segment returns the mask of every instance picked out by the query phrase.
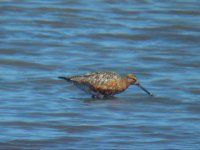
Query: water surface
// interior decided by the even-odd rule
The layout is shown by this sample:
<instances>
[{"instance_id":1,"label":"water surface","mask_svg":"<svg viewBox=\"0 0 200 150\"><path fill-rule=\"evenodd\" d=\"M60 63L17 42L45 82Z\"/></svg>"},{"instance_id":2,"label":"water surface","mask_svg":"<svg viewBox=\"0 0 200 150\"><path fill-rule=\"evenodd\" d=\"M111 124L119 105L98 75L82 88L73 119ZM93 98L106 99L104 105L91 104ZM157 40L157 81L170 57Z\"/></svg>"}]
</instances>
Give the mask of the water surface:
<instances>
[{"instance_id":1,"label":"water surface","mask_svg":"<svg viewBox=\"0 0 200 150\"><path fill-rule=\"evenodd\" d=\"M196 0L187 1L183 0L164 1L154 0L115 1L111 0L88 0L80 1L60 0L54 1L40 0L36 1L30 0L1 0L0 5L0 90L0 149L102 149L179 149L198 149L200 141L200 76L200 57L199 53L200 41L200 1ZM72 85L57 79L57 76L64 75L79 74L94 71L115 71L121 73L135 73L145 87L156 96L151 98L135 86L131 87L123 93L107 100L92 100L90 96L78 90Z\"/></svg>"}]
</instances>

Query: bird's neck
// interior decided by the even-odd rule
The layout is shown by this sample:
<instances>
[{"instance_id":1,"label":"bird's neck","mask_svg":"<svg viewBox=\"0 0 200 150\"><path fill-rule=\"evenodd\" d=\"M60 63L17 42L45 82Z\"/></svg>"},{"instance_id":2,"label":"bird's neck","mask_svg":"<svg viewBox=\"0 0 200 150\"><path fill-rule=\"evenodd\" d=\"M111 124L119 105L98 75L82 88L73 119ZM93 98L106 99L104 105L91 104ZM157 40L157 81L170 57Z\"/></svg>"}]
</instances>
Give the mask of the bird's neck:
<instances>
[{"instance_id":1,"label":"bird's neck","mask_svg":"<svg viewBox=\"0 0 200 150\"><path fill-rule=\"evenodd\" d=\"M122 82L123 88L125 89L129 87L130 83L129 84L128 79L125 75L125 77L123 77Z\"/></svg>"}]
</instances>

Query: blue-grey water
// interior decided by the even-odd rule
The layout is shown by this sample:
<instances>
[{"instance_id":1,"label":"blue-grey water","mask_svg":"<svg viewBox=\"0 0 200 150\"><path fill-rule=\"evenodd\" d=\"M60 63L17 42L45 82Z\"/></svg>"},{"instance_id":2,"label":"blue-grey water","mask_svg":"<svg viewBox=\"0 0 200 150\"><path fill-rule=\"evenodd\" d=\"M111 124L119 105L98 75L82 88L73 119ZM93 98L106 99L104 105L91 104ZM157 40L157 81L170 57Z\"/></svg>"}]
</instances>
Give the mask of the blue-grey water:
<instances>
[{"instance_id":1,"label":"blue-grey water","mask_svg":"<svg viewBox=\"0 0 200 150\"><path fill-rule=\"evenodd\" d=\"M54 1L41 0L0 0L0 150L31 149L74 149L97 150L112 149L141 150L172 149L177 150L200 149L200 16L200 0L170 0L166 1L156 0L61 0ZM135 86L131 86L128 90L112 98L101 100L92 100L89 96L68 83L57 79L57 76L63 75L80 74L95 71L113 71L121 73L134 73L145 87L156 96L150 97Z\"/></svg>"}]
</instances>

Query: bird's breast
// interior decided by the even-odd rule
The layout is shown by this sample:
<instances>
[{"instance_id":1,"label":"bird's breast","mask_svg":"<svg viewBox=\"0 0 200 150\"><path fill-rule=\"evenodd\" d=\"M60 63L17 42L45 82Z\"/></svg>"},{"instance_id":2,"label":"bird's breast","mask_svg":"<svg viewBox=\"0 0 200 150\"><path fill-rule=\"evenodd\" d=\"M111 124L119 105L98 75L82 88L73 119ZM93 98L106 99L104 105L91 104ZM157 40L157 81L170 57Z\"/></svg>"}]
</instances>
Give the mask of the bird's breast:
<instances>
[{"instance_id":1,"label":"bird's breast","mask_svg":"<svg viewBox=\"0 0 200 150\"><path fill-rule=\"evenodd\" d=\"M104 95L113 95L119 93L123 91L127 88L126 84L122 82L119 80L112 80L108 81L109 80L105 81L97 82L96 84L92 85L94 90L95 91L100 93Z\"/></svg>"}]
</instances>

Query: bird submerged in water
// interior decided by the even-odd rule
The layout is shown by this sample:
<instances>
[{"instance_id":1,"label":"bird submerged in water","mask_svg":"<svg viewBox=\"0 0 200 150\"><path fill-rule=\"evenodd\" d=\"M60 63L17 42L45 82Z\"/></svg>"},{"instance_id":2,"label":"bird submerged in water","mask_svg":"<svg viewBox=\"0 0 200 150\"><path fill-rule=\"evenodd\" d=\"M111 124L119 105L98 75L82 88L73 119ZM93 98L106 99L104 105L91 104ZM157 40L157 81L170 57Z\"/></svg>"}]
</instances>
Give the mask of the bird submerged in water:
<instances>
[{"instance_id":1,"label":"bird submerged in water","mask_svg":"<svg viewBox=\"0 0 200 150\"><path fill-rule=\"evenodd\" d=\"M95 73L90 73L81 75L69 76L60 76L59 78L67 81L72 83L79 88L87 93L91 94L92 96L92 98L101 98L101 99L105 97L112 96L116 94L118 94L124 91L131 85L136 85L142 89L144 91L151 96L153 96L150 92L145 89L138 81L135 75L133 74L129 74L122 76L114 72L93 72Z\"/></svg>"}]
</instances>

